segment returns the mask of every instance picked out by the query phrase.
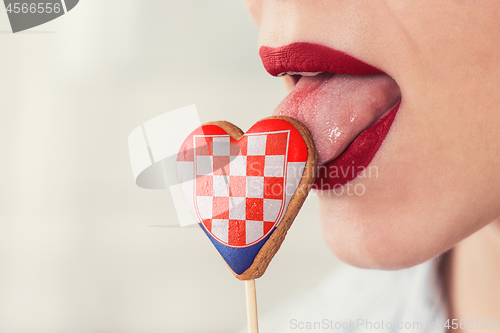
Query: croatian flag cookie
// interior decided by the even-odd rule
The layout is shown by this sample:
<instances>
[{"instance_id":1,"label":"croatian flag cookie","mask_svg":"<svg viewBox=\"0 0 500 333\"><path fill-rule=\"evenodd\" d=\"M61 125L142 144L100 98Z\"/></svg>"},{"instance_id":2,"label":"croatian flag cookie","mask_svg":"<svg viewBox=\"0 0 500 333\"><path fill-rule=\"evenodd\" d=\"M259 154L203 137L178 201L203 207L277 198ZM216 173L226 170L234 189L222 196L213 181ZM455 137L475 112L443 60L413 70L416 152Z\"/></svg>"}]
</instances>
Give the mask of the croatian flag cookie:
<instances>
[{"instance_id":1,"label":"croatian flag cookie","mask_svg":"<svg viewBox=\"0 0 500 333\"><path fill-rule=\"evenodd\" d=\"M296 120L288 117L279 116L262 119L244 133L237 127L227 122L214 122L203 125L191 133L185 140L179 151L177 161L177 174L182 193L189 209L236 277L242 280L250 280L260 277L277 251L308 193L314 180L316 168L316 154L311 136L305 126Z\"/></svg>"}]
</instances>

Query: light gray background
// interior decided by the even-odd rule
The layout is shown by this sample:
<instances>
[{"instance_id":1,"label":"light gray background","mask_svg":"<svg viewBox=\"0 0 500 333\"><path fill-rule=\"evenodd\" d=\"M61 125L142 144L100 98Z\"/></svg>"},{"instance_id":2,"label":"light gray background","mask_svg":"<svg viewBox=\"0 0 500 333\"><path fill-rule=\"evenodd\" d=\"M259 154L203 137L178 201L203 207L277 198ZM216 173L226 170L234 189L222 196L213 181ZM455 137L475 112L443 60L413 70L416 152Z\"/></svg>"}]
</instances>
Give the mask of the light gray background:
<instances>
[{"instance_id":1,"label":"light gray background","mask_svg":"<svg viewBox=\"0 0 500 333\"><path fill-rule=\"evenodd\" d=\"M168 191L141 189L134 184L127 149L127 134L146 120L173 109L195 103L202 121L229 120L246 130L259 119L269 115L286 93L280 79L271 77L264 71L257 53L257 30L240 0L186 0L182 1L152 0L83 0L69 13L56 20L22 33L12 35L5 10L0 10L0 113L0 332L42 333L47 332L231 332L246 325L244 285L233 276L201 230L160 227L155 226L177 223ZM259 313L264 314L291 295L304 291L330 272L337 263L324 244L319 229L316 198L312 197L306 203L280 250L264 276L257 281Z\"/></svg>"}]
</instances>

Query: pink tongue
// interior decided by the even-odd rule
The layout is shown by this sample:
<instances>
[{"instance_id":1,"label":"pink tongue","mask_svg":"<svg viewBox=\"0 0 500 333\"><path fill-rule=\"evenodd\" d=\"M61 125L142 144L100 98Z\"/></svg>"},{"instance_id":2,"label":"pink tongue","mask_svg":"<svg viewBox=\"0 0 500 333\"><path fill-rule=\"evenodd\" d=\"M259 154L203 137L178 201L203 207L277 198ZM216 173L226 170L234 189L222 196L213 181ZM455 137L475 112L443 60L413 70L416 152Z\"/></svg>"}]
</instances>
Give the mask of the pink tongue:
<instances>
[{"instance_id":1,"label":"pink tongue","mask_svg":"<svg viewBox=\"0 0 500 333\"><path fill-rule=\"evenodd\" d=\"M275 111L274 115L283 115L292 117L304 123L311 133L316 146L319 164L323 164L337 157L356 137L360 133L374 123L397 104L401 97L399 88L394 80L385 74L358 76L323 73L312 77L302 77L293 89L278 106Z\"/></svg>"}]
</instances>

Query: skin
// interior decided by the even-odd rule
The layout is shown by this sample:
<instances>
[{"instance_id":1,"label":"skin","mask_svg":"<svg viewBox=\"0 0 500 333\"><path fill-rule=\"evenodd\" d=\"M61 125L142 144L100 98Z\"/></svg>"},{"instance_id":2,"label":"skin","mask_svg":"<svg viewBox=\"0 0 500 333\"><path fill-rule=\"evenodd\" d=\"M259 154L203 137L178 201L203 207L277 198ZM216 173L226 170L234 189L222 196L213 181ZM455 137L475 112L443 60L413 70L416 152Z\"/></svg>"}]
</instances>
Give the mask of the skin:
<instances>
[{"instance_id":1,"label":"skin","mask_svg":"<svg viewBox=\"0 0 500 333\"><path fill-rule=\"evenodd\" d=\"M491 223L479 231L462 241L452 250L448 264L447 285L450 302L450 318L471 319L496 319L500 328L500 289L498 285L498 278L500 274L500 226L496 223ZM475 330L466 329L466 332ZM488 323L493 324L492 320Z\"/></svg>"},{"instance_id":2,"label":"skin","mask_svg":"<svg viewBox=\"0 0 500 333\"><path fill-rule=\"evenodd\" d=\"M474 258L475 268L483 274L498 274L493 267L500 267L500 129L500 32L500 3L496 1L464 0L337 0L246 0L248 9L260 29L259 46L277 47L295 42L308 42L322 44L349 54L386 72L398 83L402 94L402 103L390 132L371 164L377 168L379 177L357 178L350 185L362 184L366 190L362 196L321 192L319 196L322 228L325 240L334 254L347 263L360 267L384 269L399 269L419 264L441 254L469 236L474 235L459 245L451 257L448 272L454 313L466 315L471 311L464 304L474 293L471 283L477 282L477 275L467 271L466 266ZM498 303L486 305L499 317L500 307ZM490 283L488 293L500 296L500 292ZM293 82L288 78L286 85L292 88ZM473 233L488 225L488 229Z\"/></svg>"}]
</instances>

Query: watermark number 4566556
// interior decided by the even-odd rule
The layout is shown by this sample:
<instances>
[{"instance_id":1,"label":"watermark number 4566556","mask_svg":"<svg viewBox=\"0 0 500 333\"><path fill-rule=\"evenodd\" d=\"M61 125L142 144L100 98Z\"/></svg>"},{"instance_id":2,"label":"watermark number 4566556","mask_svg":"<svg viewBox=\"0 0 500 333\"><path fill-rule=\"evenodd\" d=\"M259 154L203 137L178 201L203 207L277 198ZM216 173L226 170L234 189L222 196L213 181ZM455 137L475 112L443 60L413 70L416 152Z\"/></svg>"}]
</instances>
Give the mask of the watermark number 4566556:
<instances>
[{"instance_id":1,"label":"watermark number 4566556","mask_svg":"<svg viewBox=\"0 0 500 333\"><path fill-rule=\"evenodd\" d=\"M29 29L55 19L63 15L75 7L79 0L53 0L49 1L43 0L16 0L3 0L13 33Z\"/></svg>"}]
</instances>

